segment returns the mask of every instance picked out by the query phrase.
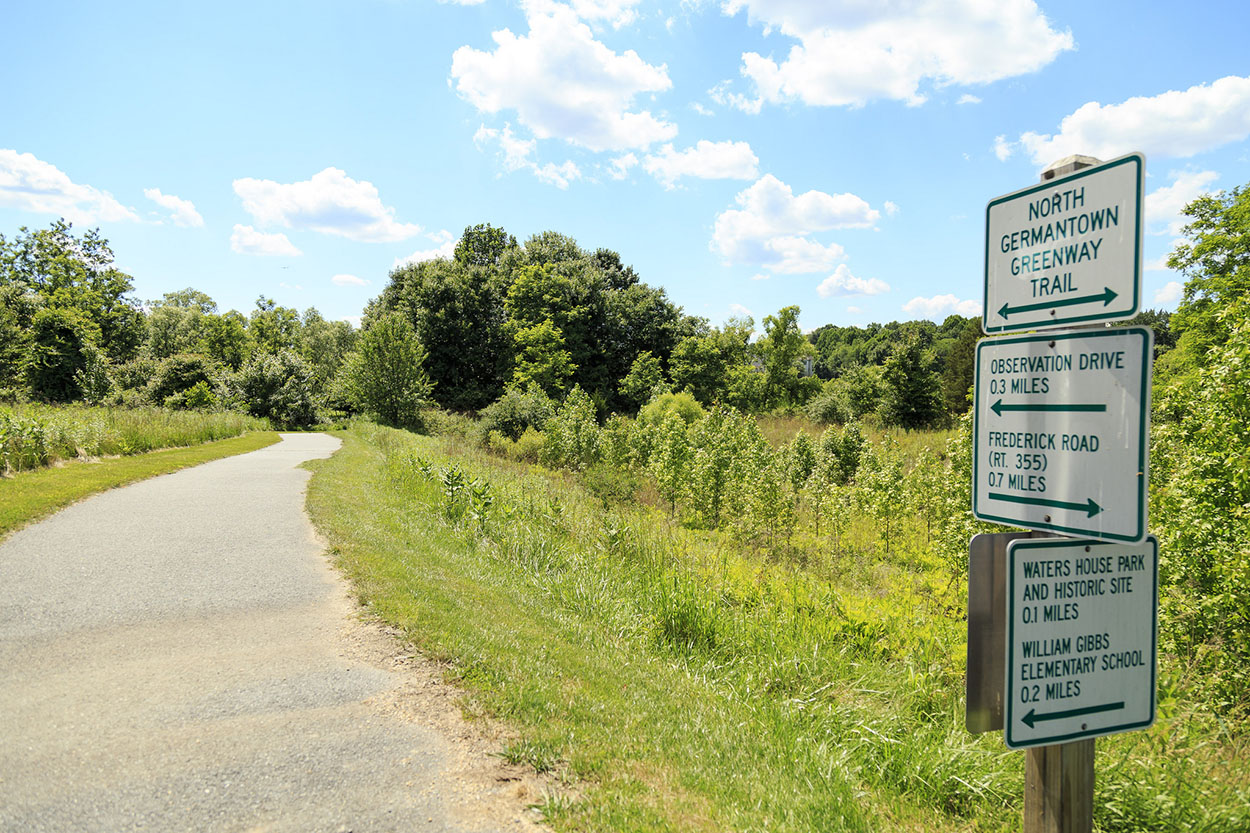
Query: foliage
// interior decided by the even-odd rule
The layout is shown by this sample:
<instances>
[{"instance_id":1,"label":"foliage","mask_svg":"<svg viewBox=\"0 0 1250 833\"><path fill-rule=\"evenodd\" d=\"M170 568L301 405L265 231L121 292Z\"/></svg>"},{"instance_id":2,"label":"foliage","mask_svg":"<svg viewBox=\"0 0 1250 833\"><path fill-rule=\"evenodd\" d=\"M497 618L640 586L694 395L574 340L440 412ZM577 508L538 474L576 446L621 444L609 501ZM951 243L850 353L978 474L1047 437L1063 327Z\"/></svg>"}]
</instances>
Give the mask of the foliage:
<instances>
[{"instance_id":1,"label":"foliage","mask_svg":"<svg viewBox=\"0 0 1250 833\"><path fill-rule=\"evenodd\" d=\"M549 465L581 470L593 465L599 459L600 453L599 427L597 423L595 407L589 397L579 386L575 386L545 425L545 441L542 460Z\"/></svg>"},{"instance_id":2,"label":"foliage","mask_svg":"<svg viewBox=\"0 0 1250 833\"><path fill-rule=\"evenodd\" d=\"M298 354L287 349L276 354L258 353L243 368L234 381L235 395L244 409L254 417L268 419L280 426L291 428L307 427L317 422L318 418L312 387L311 373L305 362Z\"/></svg>"},{"instance_id":3,"label":"foliage","mask_svg":"<svg viewBox=\"0 0 1250 833\"><path fill-rule=\"evenodd\" d=\"M664 393L668 392L659 360L648 351L639 354L632 364L628 373L621 381L619 388L620 395L631 411L637 411L657 393Z\"/></svg>"},{"instance_id":4,"label":"foliage","mask_svg":"<svg viewBox=\"0 0 1250 833\"><path fill-rule=\"evenodd\" d=\"M536 384L531 384L523 390L511 387L497 400L482 410L479 416L478 429L479 436L486 436L496 431L509 440L516 440L527 430L541 430L554 413L556 403Z\"/></svg>"},{"instance_id":5,"label":"foliage","mask_svg":"<svg viewBox=\"0 0 1250 833\"><path fill-rule=\"evenodd\" d=\"M75 309L64 307L44 307L34 315L31 325L31 353L26 368L27 384L35 397L49 402L69 402L82 397L82 392L76 377L86 369L92 350L99 343L100 333L94 322Z\"/></svg>"},{"instance_id":6,"label":"foliage","mask_svg":"<svg viewBox=\"0 0 1250 833\"><path fill-rule=\"evenodd\" d=\"M513 337L516 354L516 362L510 384L514 388L526 388L532 385L541 389L550 396L562 395L578 367L571 361L571 352L565 349L564 334L548 319L529 327L523 327L515 331Z\"/></svg>"},{"instance_id":7,"label":"foliage","mask_svg":"<svg viewBox=\"0 0 1250 833\"><path fill-rule=\"evenodd\" d=\"M638 418L640 423L644 425L658 425L666 419L669 414L674 414L680 418L684 424L691 424L704 416L704 410L691 394L684 392L676 393L666 392L654 397L642 408Z\"/></svg>"},{"instance_id":8,"label":"foliage","mask_svg":"<svg viewBox=\"0 0 1250 833\"><path fill-rule=\"evenodd\" d=\"M934 357L921 346L921 340L918 335L908 332L900 343L896 345L886 362L882 373L883 395L879 411L884 424L912 429L933 426L943 415L940 380L934 369Z\"/></svg>"},{"instance_id":9,"label":"foliage","mask_svg":"<svg viewBox=\"0 0 1250 833\"><path fill-rule=\"evenodd\" d=\"M344 367L348 390L357 407L386 424L423 431L422 411L430 405L431 383L424 369L426 353L408 320L398 313L388 313L375 320L362 334L356 351Z\"/></svg>"}]
</instances>

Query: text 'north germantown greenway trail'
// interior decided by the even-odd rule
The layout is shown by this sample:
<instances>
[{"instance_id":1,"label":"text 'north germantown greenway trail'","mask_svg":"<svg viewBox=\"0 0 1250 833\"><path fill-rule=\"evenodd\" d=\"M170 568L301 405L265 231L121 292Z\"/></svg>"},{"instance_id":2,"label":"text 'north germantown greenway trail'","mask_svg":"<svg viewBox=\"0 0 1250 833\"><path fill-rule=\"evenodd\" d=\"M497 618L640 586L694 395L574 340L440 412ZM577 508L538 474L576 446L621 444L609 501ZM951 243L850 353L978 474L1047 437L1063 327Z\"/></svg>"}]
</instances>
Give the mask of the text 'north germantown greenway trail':
<instances>
[{"instance_id":1,"label":"text 'north germantown greenway trail'","mask_svg":"<svg viewBox=\"0 0 1250 833\"><path fill-rule=\"evenodd\" d=\"M93 830L233 831L518 830L531 827L515 802L465 776L464 755L445 735L412 720L397 694L411 683L407 676L366 655L343 588L329 567L302 508L308 473L297 464L333 453L340 442L324 434L294 434L273 446L96 496L9 538L0 551L0 831Z\"/></svg>"}]
</instances>

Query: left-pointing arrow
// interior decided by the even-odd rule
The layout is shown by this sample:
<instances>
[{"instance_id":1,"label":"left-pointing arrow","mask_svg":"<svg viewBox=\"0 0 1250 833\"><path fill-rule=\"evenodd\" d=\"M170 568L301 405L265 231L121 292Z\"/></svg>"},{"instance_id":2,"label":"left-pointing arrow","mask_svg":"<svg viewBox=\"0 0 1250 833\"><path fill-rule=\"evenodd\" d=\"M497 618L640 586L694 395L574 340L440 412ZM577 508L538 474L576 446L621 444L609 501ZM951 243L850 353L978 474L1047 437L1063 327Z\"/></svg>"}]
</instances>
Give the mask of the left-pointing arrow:
<instances>
[{"instance_id":1,"label":"left-pointing arrow","mask_svg":"<svg viewBox=\"0 0 1250 833\"><path fill-rule=\"evenodd\" d=\"M1074 717L1122 709L1126 704L1122 701L1114 702L1062 711L1040 714L1036 714L1033 708L1020 719L1031 728L1038 722Z\"/></svg>"},{"instance_id":2,"label":"left-pointing arrow","mask_svg":"<svg viewBox=\"0 0 1250 833\"><path fill-rule=\"evenodd\" d=\"M1054 500L1045 498L1029 497L997 493L988 493L988 499L1030 505L1037 505L1086 512L1088 517L1092 517L1105 510L1091 498L1083 503Z\"/></svg>"},{"instance_id":3,"label":"left-pointing arrow","mask_svg":"<svg viewBox=\"0 0 1250 833\"><path fill-rule=\"evenodd\" d=\"M1004 404L1000 398L989 407L996 415L1001 416L1003 412L1105 412L1108 406L1104 404L1050 403L1034 403Z\"/></svg>"}]
</instances>

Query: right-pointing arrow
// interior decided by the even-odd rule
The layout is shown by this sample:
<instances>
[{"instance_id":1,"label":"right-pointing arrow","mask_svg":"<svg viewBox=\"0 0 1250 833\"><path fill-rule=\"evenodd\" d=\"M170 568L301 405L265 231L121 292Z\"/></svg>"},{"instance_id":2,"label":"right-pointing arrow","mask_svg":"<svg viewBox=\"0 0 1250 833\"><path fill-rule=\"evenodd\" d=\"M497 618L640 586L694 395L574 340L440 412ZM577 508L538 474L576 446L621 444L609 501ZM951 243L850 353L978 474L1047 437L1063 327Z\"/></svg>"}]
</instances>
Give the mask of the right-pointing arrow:
<instances>
[{"instance_id":1,"label":"right-pointing arrow","mask_svg":"<svg viewBox=\"0 0 1250 833\"><path fill-rule=\"evenodd\" d=\"M1007 318L1012 314L1101 301L1105 307L1115 298L1119 295L1108 287L1104 287L1104 291L1093 295L1057 299L1044 302L1015 306L1005 303L998 311L998 315L1003 318Z\"/></svg>"},{"instance_id":2,"label":"right-pointing arrow","mask_svg":"<svg viewBox=\"0 0 1250 833\"><path fill-rule=\"evenodd\" d=\"M1038 505L1084 512L1091 518L1105 510L1099 505L1090 497L1085 503L1061 501L1044 498L1028 497L997 493L988 493L988 499L1030 505Z\"/></svg>"}]
</instances>

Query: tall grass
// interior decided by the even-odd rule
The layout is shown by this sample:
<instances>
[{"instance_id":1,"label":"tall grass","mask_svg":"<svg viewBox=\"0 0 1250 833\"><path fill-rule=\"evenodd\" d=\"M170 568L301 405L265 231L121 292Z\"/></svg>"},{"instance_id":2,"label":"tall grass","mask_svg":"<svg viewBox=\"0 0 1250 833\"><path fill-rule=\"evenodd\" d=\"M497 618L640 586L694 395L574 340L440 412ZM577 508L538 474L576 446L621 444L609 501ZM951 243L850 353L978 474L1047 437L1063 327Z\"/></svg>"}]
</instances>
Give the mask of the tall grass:
<instances>
[{"instance_id":1,"label":"tall grass","mask_svg":"<svg viewBox=\"0 0 1250 833\"><path fill-rule=\"evenodd\" d=\"M787 558L739 546L724 532L683 527L661 510L606 504L583 490L576 478L500 460L454 440L415 438L367 427L355 430L333 486L313 484L324 508L364 490L361 502L331 532L377 609L466 669L466 678L523 729L510 754L547 769L562 761L569 777L583 781L583 800L550 803L549 812L558 829L1003 830L1017 823L1022 789L1022 756L1006 750L998 736L969 736L962 727L964 604L944 562L929 551L921 519L901 517L887 553L873 517L854 517L835 544L827 537L796 541ZM1099 829L1244 830L1250 822L1250 774L1244 766L1246 735L1187 703L1183 682L1165 669L1159 724L1151 731L1099 741ZM400 537L359 547L359 535L389 527ZM502 593L523 611L501 620ZM645 666L654 679L625 670Z\"/></svg>"},{"instance_id":2,"label":"tall grass","mask_svg":"<svg viewBox=\"0 0 1250 833\"><path fill-rule=\"evenodd\" d=\"M189 446L237 436L252 430L269 430L269 422L233 412L210 413L152 408L130 409L71 405L57 406L22 404L0 408L0 474L9 474L51 465L64 460L139 454L157 449Z\"/></svg>"}]
</instances>

